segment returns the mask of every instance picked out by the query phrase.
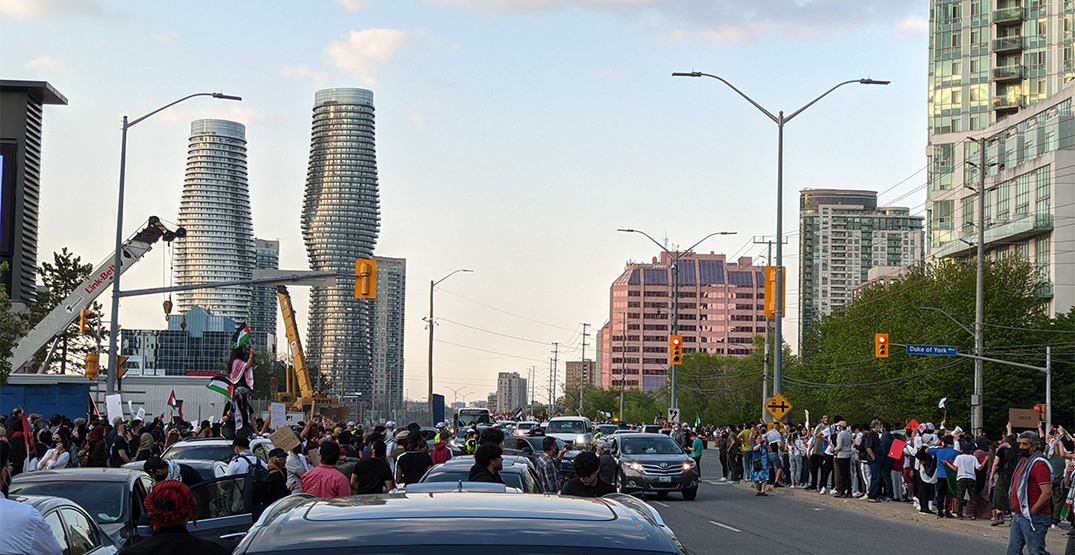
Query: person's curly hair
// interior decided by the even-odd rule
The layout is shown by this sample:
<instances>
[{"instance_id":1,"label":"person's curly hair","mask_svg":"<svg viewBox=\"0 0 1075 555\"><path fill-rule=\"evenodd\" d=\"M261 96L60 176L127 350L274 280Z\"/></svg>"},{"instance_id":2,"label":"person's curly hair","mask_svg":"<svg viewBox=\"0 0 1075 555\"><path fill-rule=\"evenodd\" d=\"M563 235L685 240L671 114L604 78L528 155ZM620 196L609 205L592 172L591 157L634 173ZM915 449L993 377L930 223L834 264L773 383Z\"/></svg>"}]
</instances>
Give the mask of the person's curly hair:
<instances>
[{"instance_id":1,"label":"person's curly hair","mask_svg":"<svg viewBox=\"0 0 1075 555\"><path fill-rule=\"evenodd\" d=\"M196 513L197 502L187 486L178 480L166 480L156 484L151 492L144 501L144 506L149 514L151 526L155 530L169 524L180 522L186 519L190 519L196 523Z\"/></svg>"}]
</instances>

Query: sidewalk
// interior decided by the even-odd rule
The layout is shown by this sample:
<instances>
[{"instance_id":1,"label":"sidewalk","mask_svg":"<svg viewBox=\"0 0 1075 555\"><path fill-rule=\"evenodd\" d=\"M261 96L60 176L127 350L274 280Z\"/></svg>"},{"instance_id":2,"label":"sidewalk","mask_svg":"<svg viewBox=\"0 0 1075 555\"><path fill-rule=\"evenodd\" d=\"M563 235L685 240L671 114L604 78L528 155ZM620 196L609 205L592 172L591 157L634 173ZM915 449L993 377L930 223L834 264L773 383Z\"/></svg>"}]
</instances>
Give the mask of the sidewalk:
<instances>
[{"instance_id":1,"label":"sidewalk","mask_svg":"<svg viewBox=\"0 0 1075 555\"><path fill-rule=\"evenodd\" d=\"M954 531L995 538L1007 542L1009 535L1008 519L1000 526L991 526L989 520L949 519L938 519L935 515L923 514L916 510L912 504L895 502L869 503L863 498L839 499L829 494L821 495L819 493L785 487L773 489L768 495L775 496L790 496L817 503L849 510L867 512L875 515L893 518L935 527L943 527ZM1050 553L1059 555L1064 553L1068 538L1066 533L1069 529L1065 527L1064 531L1050 530L1046 536L1046 547ZM741 482L740 487L754 488L753 483Z\"/></svg>"}]
</instances>

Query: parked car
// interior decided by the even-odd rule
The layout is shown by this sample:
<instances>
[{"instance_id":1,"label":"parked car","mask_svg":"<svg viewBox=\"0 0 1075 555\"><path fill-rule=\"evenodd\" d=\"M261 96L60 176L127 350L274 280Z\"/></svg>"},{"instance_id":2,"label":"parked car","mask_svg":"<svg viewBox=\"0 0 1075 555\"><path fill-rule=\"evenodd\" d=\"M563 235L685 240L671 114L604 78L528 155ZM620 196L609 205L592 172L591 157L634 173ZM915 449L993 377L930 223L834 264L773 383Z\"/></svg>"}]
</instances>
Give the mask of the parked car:
<instances>
[{"instance_id":1,"label":"parked car","mask_svg":"<svg viewBox=\"0 0 1075 555\"><path fill-rule=\"evenodd\" d=\"M623 493L638 492L655 492L662 496L672 492L681 492L685 500L695 500L699 484L696 462L671 438L661 434L644 434L618 434L611 437L611 454L617 462L616 486L618 491Z\"/></svg>"},{"instance_id":2,"label":"parked car","mask_svg":"<svg viewBox=\"0 0 1075 555\"><path fill-rule=\"evenodd\" d=\"M654 434L661 433L662 427L658 425L644 425L641 431L644 433L652 433Z\"/></svg>"},{"instance_id":3,"label":"parked car","mask_svg":"<svg viewBox=\"0 0 1075 555\"><path fill-rule=\"evenodd\" d=\"M523 421L517 423L514 433L515 435L524 436L528 434L532 430L540 424L534 421Z\"/></svg>"},{"instance_id":4,"label":"parked car","mask_svg":"<svg viewBox=\"0 0 1075 555\"><path fill-rule=\"evenodd\" d=\"M594 446L593 434L591 432L591 423L589 419L584 417L556 417L549 420L548 425L545 431L545 436L552 436L572 444L581 449L592 449Z\"/></svg>"},{"instance_id":5,"label":"parked car","mask_svg":"<svg viewBox=\"0 0 1075 555\"><path fill-rule=\"evenodd\" d=\"M531 553L590 553L598 555L686 555L681 543L655 512L642 502L614 495L596 499L542 495L506 495L498 493L448 492L420 494L399 493L331 499L288 497L267 508L236 549L235 555L285 553L290 555L332 553L390 553L404 555L422 555L435 552L439 555L467 555L477 552L494 552L500 555L519 555ZM425 523L440 523L431 534Z\"/></svg>"},{"instance_id":6,"label":"parked car","mask_svg":"<svg viewBox=\"0 0 1075 555\"><path fill-rule=\"evenodd\" d=\"M209 480L225 476L228 463L217 460L199 460L177 459L168 459L174 462L188 466L197 471L203 480ZM145 461L133 461L122 465L122 468L142 470L144 466Z\"/></svg>"},{"instance_id":7,"label":"parked car","mask_svg":"<svg viewBox=\"0 0 1075 555\"><path fill-rule=\"evenodd\" d=\"M505 452L524 456L536 465L537 458L541 456L545 436L515 436L505 438L504 446ZM571 449L565 453L564 457L561 461L559 471L562 479L571 479L574 475L573 459L582 451L575 449ZM554 438L557 443L557 450L561 449L565 444L563 440Z\"/></svg>"},{"instance_id":8,"label":"parked car","mask_svg":"<svg viewBox=\"0 0 1075 555\"><path fill-rule=\"evenodd\" d=\"M535 472L530 465L522 460L505 460L500 474L506 486L519 489L524 493L543 493L543 489ZM447 463L434 466L423 476L419 483L436 482L468 482L470 469L473 465L473 460L467 461L457 461L453 459Z\"/></svg>"},{"instance_id":9,"label":"parked car","mask_svg":"<svg viewBox=\"0 0 1075 555\"><path fill-rule=\"evenodd\" d=\"M14 477L9 491L12 495L29 496L48 496L65 498L80 506L111 539L116 546L123 547L135 541L137 524L144 514L143 502L151 487L151 478L139 469L80 468L72 469L46 470L20 474Z\"/></svg>"},{"instance_id":10,"label":"parked car","mask_svg":"<svg viewBox=\"0 0 1075 555\"><path fill-rule=\"evenodd\" d=\"M166 460L178 459L189 460L216 460L228 463L235 455L231 440L218 437L210 438L186 438L172 445L162 454L162 458ZM250 443L252 454L267 462L268 458L268 453L273 447L270 440L266 438L251 438Z\"/></svg>"},{"instance_id":11,"label":"parked car","mask_svg":"<svg viewBox=\"0 0 1075 555\"><path fill-rule=\"evenodd\" d=\"M45 496L27 496L13 495L12 500L29 505L39 511L66 555L113 555L118 551L118 547L110 536L105 533L82 507L66 498Z\"/></svg>"}]
</instances>

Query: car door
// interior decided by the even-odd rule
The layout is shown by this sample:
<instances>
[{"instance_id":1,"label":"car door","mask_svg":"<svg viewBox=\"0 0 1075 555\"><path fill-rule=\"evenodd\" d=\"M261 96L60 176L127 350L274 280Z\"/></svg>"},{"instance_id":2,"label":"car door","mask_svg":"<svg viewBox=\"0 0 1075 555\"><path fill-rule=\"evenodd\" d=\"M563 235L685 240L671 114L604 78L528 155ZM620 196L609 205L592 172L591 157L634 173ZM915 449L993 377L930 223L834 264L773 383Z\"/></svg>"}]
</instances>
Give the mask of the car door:
<instances>
[{"instance_id":1,"label":"car door","mask_svg":"<svg viewBox=\"0 0 1075 555\"><path fill-rule=\"evenodd\" d=\"M69 555L70 551L70 546L68 540L67 534L58 510L54 510L48 512L43 515L45 521L53 535L61 547L64 555Z\"/></svg>"},{"instance_id":2,"label":"car door","mask_svg":"<svg viewBox=\"0 0 1075 555\"><path fill-rule=\"evenodd\" d=\"M59 510L66 528L70 549L66 555L103 555L116 552L115 546L103 545L101 532L94 522L84 513L69 507L64 507Z\"/></svg>"},{"instance_id":3,"label":"car door","mask_svg":"<svg viewBox=\"0 0 1075 555\"><path fill-rule=\"evenodd\" d=\"M241 476L228 476L199 483L189 489L197 501L197 527L192 523L188 523L188 530L193 534L205 540L214 542L230 550L235 548L252 525L253 521L251 497L245 489L246 475Z\"/></svg>"}]
</instances>

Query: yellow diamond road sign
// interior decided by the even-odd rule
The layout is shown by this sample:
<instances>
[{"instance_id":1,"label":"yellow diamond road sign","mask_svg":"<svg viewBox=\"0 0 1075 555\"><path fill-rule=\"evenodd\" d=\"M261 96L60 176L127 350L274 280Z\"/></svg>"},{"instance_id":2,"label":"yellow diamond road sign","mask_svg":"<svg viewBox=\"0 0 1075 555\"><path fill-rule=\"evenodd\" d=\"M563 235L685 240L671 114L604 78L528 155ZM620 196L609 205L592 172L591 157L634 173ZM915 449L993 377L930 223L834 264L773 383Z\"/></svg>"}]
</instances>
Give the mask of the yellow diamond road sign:
<instances>
[{"instance_id":1,"label":"yellow diamond road sign","mask_svg":"<svg viewBox=\"0 0 1075 555\"><path fill-rule=\"evenodd\" d=\"M775 420L782 420L792 408L792 406L782 394L776 393L765 405L766 410L772 415Z\"/></svg>"}]
</instances>

